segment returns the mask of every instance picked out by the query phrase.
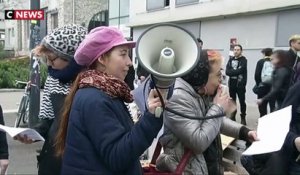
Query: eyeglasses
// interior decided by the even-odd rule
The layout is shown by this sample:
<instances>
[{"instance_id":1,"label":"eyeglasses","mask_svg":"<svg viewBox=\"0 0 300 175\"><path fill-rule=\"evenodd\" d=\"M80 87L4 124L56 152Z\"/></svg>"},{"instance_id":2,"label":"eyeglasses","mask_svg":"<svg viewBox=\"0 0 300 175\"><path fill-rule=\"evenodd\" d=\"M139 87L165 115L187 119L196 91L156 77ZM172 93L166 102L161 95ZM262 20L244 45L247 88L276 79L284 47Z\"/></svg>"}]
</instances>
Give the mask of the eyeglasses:
<instances>
[{"instance_id":1,"label":"eyeglasses","mask_svg":"<svg viewBox=\"0 0 300 175\"><path fill-rule=\"evenodd\" d=\"M49 57L43 57L40 59L44 64L51 63L49 64L53 65L55 61L56 60L60 57L58 56L57 56L53 58Z\"/></svg>"},{"instance_id":2,"label":"eyeglasses","mask_svg":"<svg viewBox=\"0 0 300 175\"><path fill-rule=\"evenodd\" d=\"M48 61L52 64L54 64L54 61L58 58L60 57L58 56L53 58L48 58L47 61Z\"/></svg>"}]
</instances>

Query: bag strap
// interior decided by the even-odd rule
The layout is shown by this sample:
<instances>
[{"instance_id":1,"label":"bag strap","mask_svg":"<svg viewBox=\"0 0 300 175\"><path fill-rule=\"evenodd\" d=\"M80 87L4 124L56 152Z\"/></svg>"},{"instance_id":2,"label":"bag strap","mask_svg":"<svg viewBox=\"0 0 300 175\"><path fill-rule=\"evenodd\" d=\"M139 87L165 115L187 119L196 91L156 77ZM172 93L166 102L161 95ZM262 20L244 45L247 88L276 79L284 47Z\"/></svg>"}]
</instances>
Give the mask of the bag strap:
<instances>
[{"instance_id":1,"label":"bag strap","mask_svg":"<svg viewBox=\"0 0 300 175\"><path fill-rule=\"evenodd\" d=\"M150 164L151 164L155 165L156 163L156 161L158 157L160 154L162 146L159 141L158 141L156 145L155 150L152 157Z\"/></svg>"},{"instance_id":2,"label":"bag strap","mask_svg":"<svg viewBox=\"0 0 300 175\"><path fill-rule=\"evenodd\" d=\"M186 148L185 149L184 154L179 163L176 169L175 173L178 174L182 174L189 160L192 155L192 151Z\"/></svg>"},{"instance_id":3,"label":"bag strap","mask_svg":"<svg viewBox=\"0 0 300 175\"><path fill-rule=\"evenodd\" d=\"M178 174L182 174L189 160L192 155L192 151L190 149L186 148L185 147L184 154L181 159L178 165L177 166L175 173ZM155 165L157 159L160 154L160 153L162 146L158 140L153 156L152 159L150 163L151 164Z\"/></svg>"}]
</instances>

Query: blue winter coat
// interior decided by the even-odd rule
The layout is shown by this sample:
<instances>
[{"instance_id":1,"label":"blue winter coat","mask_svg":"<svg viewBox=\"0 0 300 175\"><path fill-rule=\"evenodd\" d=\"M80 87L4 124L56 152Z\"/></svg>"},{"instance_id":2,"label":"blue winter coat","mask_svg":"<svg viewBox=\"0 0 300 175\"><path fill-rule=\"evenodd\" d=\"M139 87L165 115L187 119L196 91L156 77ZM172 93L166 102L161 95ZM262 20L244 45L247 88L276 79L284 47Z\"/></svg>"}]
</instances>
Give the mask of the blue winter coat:
<instances>
[{"instance_id":1,"label":"blue winter coat","mask_svg":"<svg viewBox=\"0 0 300 175\"><path fill-rule=\"evenodd\" d=\"M139 156L149 147L161 128L163 123L162 118L155 118L153 114L146 112L144 116L134 125L126 106L122 100L118 98L112 98L99 89L93 88L84 88L77 91L75 95L70 113L65 150L63 157L63 162L61 175L75 175L79 174L90 175L135 175L142 174L141 166L139 160Z\"/></svg>"}]
</instances>

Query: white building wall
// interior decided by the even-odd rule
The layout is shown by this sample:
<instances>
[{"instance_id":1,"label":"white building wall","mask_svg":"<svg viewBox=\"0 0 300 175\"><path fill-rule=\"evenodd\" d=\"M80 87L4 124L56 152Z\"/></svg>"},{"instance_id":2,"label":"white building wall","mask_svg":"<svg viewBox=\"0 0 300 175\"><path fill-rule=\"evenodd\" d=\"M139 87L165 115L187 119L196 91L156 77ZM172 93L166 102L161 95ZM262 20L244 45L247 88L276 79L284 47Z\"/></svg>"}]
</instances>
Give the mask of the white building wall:
<instances>
[{"instance_id":1,"label":"white building wall","mask_svg":"<svg viewBox=\"0 0 300 175\"><path fill-rule=\"evenodd\" d=\"M200 19L214 17L221 17L229 15L236 14L251 13L259 11L265 11L266 9L273 10L284 7L289 8L300 5L300 0L290 0L286 1L280 0L212 0L208 2L189 5L176 7L175 0L170 0L170 6L165 8L165 9L147 12L146 5L146 0L130 0L130 26L137 26L165 22L180 21Z\"/></svg>"}]
</instances>

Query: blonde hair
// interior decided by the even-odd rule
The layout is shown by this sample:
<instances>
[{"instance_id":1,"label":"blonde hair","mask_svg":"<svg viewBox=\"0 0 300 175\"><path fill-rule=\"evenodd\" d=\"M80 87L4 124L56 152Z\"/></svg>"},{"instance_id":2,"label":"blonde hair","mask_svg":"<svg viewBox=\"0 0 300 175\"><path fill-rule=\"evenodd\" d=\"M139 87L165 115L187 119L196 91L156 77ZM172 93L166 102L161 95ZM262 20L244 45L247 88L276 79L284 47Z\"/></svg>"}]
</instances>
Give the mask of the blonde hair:
<instances>
[{"instance_id":1,"label":"blonde hair","mask_svg":"<svg viewBox=\"0 0 300 175\"><path fill-rule=\"evenodd\" d=\"M294 34L296 35L292 35L289 39L289 44L291 47L291 43L296 41L299 40L300 40L300 34Z\"/></svg>"}]
</instances>

